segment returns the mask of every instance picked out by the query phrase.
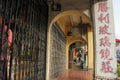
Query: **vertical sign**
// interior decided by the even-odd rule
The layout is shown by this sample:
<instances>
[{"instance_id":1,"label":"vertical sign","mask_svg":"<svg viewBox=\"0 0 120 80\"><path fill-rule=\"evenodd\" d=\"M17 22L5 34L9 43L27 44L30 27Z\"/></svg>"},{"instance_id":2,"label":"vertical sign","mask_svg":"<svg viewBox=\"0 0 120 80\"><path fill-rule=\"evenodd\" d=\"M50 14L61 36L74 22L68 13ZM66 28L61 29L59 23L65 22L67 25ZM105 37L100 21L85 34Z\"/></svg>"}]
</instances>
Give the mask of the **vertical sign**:
<instances>
[{"instance_id":1,"label":"vertical sign","mask_svg":"<svg viewBox=\"0 0 120 80\"><path fill-rule=\"evenodd\" d=\"M95 39L96 47L95 45L96 49L95 53L96 55L95 59L96 57L95 69L96 77L105 78L109 79L110 78L115 78L116 76L117 63L116 58L115 43L115 37L114 28L113 13L112 0L109 0L105 1L101 1L97 3L94 5L95 21L95 33L96 41Z\"/></svg>"}]
</instances>

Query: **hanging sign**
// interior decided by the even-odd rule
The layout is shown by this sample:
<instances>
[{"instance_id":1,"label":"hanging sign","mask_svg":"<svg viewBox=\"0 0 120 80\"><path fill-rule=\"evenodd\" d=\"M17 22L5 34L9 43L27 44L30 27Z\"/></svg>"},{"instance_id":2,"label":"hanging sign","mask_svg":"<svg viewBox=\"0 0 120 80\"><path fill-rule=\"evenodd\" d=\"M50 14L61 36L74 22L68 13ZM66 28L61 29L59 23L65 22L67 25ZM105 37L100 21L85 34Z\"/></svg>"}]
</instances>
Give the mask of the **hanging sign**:
<instances>
[{"instance_id":1,"label":"hanging sign","mask_svg":"<svg viewBox=\"0 0 120 80\"><path fill-rule=\"evenodd\" d=\"M115 43L115 38L114 25L112 4L112 0L107 0L105 1L101 1L97 3L94 5L95 21L95 40L96 38L95 42L96 46L95 45L96 50L95 53L96 57L94 58L96 58L95 65L95 73L96 77L104 78L109 79L117 78L116 77L117 62L116 58Z\"/></svg>"}]
</instances>

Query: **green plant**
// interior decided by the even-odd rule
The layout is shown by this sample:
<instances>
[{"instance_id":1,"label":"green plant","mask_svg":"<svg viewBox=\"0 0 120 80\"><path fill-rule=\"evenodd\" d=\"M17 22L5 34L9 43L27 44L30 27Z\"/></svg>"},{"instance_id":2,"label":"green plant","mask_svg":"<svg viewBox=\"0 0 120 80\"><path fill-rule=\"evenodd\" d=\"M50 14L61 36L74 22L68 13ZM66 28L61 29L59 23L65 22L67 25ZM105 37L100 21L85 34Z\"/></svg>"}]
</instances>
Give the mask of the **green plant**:
<instances>
[{"instance_id":1,"label":"green plant","mask_svg":"<svg viewBox=\"0 0 120 80\"><path fill-rule=\"evenodd\" d=\"M117 69L118 77L120 77L120 63L117 64Z\"/></svg>"}]
</instances>

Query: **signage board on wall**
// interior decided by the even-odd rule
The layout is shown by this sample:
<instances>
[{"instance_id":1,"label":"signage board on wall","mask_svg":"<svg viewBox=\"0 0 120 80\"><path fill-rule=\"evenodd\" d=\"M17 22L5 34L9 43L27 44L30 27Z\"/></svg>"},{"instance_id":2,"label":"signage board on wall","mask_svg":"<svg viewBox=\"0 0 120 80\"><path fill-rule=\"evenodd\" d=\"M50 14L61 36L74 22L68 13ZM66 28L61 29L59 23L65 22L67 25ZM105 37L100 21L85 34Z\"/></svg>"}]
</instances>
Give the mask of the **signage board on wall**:
<instances>
[{"instance_id":1,"label":"signage board on wall","mask_svg":"<svg viewBox=\"0 0 120 80\"><path fill-rule=\"evenodd\" d=\"M117 61L116 58L115 42L115 36L114 27L113 12L112 0L107 0L105 1L101 1L95 4L94 5L94 12L95 16L94 14L95 22L95 48L96 48L95 53L96 57L95 55L95 76L101 78L111 79L116 78Z\"/></svg>"}]
</instances>

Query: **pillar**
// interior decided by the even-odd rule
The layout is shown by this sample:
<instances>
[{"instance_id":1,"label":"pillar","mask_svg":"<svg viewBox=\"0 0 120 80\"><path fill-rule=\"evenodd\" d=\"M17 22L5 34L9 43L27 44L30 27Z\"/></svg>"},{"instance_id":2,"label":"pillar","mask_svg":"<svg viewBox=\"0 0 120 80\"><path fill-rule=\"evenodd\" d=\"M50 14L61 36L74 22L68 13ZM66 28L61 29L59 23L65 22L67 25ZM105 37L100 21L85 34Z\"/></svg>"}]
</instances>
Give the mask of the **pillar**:
<instances>
[{"instance_id":1,"label":"pillar","mask_svg":"<svg viewBox=\"0 0 120 80\"><path fill-rule=\"evenodd\" d=\"M88 27L88 62L87 60L88 64L88 69L92 69L93 71L93 65L94 67L93 63L94 65L93 58L94 57L93 50L93 33L90 29L90 27Z\"/></svg>"},{"instance_id":2,"label":"pillar","mask_svg":"<svg viewBox=\"0 0 120 80\"><path fill-rule=\"evenodd\" d=\"M113 9L113 0L102 0L104 1L100 1L94 4L94 24L95 40L95 76L96 78L105 79L112 79L116 78L116 73L117 65L116 54L115 47L116 49L115 42L115 35L114 26Z\"/></svg>"}]
</instances>

